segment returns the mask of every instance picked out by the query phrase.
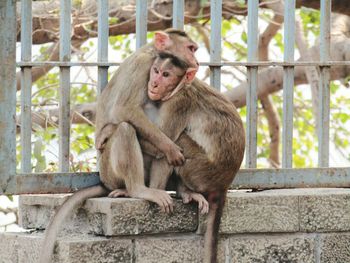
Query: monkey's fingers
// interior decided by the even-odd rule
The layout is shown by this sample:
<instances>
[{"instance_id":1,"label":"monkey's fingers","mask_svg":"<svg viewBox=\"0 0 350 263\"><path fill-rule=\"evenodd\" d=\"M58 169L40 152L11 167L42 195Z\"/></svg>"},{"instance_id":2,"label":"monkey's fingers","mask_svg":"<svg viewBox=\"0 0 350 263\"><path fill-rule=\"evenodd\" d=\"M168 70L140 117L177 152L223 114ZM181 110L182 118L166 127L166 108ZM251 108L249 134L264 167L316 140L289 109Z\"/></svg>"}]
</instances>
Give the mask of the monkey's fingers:
<instances>
[{"instance_id":1,"label":"monkey's fingers","mask_svg":"<svg viewBox=\"0 0 350 263\"><path fill-rule=\"evenodd\" d=\"M113 191L109 193L108 197L112 198L125 197L129 197L128 191L125 189L117 189L113 190Z\"/></svg>"},{"instance_id":2,"label":"monkey's fingers","mask_svg":"<svg viewBox=\"0 0 350 263\"><path fill-rule=\"evenodd\" d=\"M184 204L187 204L192 201L192 198L190 194L186 193L182 193L181 197L182 195L182 200Z\"/></svg>"},{"instance_id":3,"label":"monkey's fingers","mask_svg":"<svg viewBox=\"0 0 350 263\"><path fill-rule=\"evenodd\" d=\"M104 148L107 141L107 139L102 141L100 138L97 138L95 144L95 148L98 150L102 151Z\"/></svg>"},{"instance_id":4,"label":"monkey's fingers","mask_svg":"<svg viewBox=\"0 0 350 263\"><path fill-rule=\"evenodd\" d=\"M164 212L168 213L168 214L173 212L174 208L173 207L173 201L171 197L168 193L164 191L165 192L161 191L163 192L159 195L160 199L160 203L158 204L160 207L162 212Z\"/></svg>"},{"instance_id":5,"label":"monkey's fingers","mask_svg":"<svg viewBox=\"0 0 350 263\"><path fill-rule=\"evenodd\" d=\"M184 151L174 143L173 145L166 153L167 160L170 165L177 166L181 166L184 164L185 160L185 158L182 152Z\"/></svg>"},{"instance_id":6,"label":"monkey's fingers","mask_svg":"<svg viewBox=\"0 0 350 263\"><path fill-rule=\"evenodd\" d=\"M208 204L207 200L204 200L199 203L200 204L199 207L201 207L200 210L201 214L207 214L209 211L209 202Z\"/></svg>"},{"instance_id":7,"label":"monkey's fingers","mask_svg":"<svg viewBox=\"0 0 350 263\"><path fill-rule=\"evenodd\" d=\"M195 193L193 192L189 194L191 200L198 202L198 208L201 213L201 214L205 214L209 212L209 204L208 202L202 194L198 193Z\"/></svg>"},{"instance_id":8,"label":"monkey's fingers","mask_svg":"<svg viewBox=\"0 0 350 263\"><path fill-rule=\"evenodd\" d=\"M169 214L169 213L173 213L174 210L172 198L168 195L169 196L164 196L163 203L163 204L165 208L165 212Z\"/></svg>"}]
</instances>

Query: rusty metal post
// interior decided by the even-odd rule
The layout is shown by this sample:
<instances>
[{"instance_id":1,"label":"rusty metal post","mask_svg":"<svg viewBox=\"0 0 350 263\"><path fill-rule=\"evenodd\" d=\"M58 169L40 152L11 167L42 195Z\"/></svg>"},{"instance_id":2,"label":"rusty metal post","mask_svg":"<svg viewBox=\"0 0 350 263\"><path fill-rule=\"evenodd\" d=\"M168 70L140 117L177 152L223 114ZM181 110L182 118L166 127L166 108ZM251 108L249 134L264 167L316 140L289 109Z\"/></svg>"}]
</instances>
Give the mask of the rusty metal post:
<instances>
[{"instance_id":1,"label":"rusty metal post","mask_svg":"<svg viewBox=\"0 0 350 263\"><path fill-rule=\"evenodd\" d=\"M16 124L15 120L16 108L16 0L2 0L0 3L0 64L1 62L0 71L0 194L12 191L15 185L14 182L16 171Z\"/></svg>"}]
</instances>

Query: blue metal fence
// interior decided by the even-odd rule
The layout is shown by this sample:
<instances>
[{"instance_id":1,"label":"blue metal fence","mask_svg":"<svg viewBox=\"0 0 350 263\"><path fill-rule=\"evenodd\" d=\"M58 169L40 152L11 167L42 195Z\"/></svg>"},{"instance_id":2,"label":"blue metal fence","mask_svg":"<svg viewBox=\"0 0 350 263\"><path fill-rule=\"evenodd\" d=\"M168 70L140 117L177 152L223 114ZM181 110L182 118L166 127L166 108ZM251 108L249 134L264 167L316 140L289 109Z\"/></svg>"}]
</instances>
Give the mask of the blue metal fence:
<instances>
[{"instance_id":1,"label":"blue metal fence","mask_svg":"<svg viewBox=\"0 0 350 263\"><path fill-rule=\"evenodd\" d=\"M320 62L309 61L294 62L295 0L285 1L284 62L258 62L258 0L248 0L248 62L221 62L221 36L222 0L211 0L211 35L210 62L200 62L201 66L209 66L211 71L210 75L212 87L220 88L221 66L247 66L249 88L247 92L247 128L246 169L241 170L233 183L233 187L240 188L321 187L350 187L350 168L328 168L329 152L329 69L331 65L350 65L350 62L341 62L329 61L331 0L321 0L321 9ZM58 62L31 62L32 29L31 19L32 0L21 0L21 8L27 12L21 12L21 61L17 62L17 66L21 68L21 144L22 148L21 173L16 174L15 127L16 96L16 5L16 0L2 0L0 4L0 131L0 194L23 193L66 192L95 184L99 181L97 173L69 173L70 103L70 68L74 66L98 66L98 89L100 93L107 82L108 67L120 64L108 62L108 0L98 0L98 55L97 62L70 62L71 50L71 0L60 0L60 56ZM31 173L31 67L46 65L58 66L60 70L59 152L59 173L41 174ZM292 169L293 104L294 67L298 65L321 67L318 125L319 155L319 168L301 169ZM284 69L283 106L282 169L256 169L257 151L257 104L258 66L281 65ZM136 19L136 45L139 47L146 43L147 25L147 1L137 0ZM173 17L173 27L184 28L184 0L174 0Z\"/></svg>"}]
</instances>

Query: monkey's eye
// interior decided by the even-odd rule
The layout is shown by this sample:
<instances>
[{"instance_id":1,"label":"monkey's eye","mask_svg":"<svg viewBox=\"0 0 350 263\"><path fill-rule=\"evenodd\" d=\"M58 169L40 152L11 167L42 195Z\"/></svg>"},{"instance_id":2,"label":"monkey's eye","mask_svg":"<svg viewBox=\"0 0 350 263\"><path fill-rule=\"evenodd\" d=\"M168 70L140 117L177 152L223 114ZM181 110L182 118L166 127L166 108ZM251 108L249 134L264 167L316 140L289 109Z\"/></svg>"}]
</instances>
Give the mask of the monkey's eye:
<instances>
[{"instance_id":1,"label":"monkey's eye","mask_svg":"<svg viewBox=\"0 0 350 263\"><path fill-rule=\"evenodd\" d=\"M155 66L153 69L156 74L160 73L159 72L157 68Z\"/></svg>"},{"instance_id":2,"label":"monkey's eye","mask_svg":"<svg viewBox=\"0 0 350 263\"><path fill-rule=\"evenodd\" d=\"M190 51L194 53L194 51L195 53L198 48L197 46L193 45L189 45L188 48Z\"/></svg>"},{"instance_id":3,"label":"monkey's eye","mask_svg":"<svg viewBox=\"0 0 350 263\"><path fill-rule=\"evenodd\" d=\"M169 76L169 72L163 72L162 76L163 74L163 77L168 77Z\"/></svg>"}]
</instances>

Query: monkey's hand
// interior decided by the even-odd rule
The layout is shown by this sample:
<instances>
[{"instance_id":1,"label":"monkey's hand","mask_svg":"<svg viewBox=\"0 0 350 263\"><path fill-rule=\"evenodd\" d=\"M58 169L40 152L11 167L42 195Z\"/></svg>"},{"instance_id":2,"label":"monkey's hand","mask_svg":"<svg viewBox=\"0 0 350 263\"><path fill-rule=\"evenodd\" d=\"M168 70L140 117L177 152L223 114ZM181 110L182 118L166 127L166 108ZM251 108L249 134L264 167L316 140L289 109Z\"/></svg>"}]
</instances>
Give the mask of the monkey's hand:
<instances>
[{"instance_id":1,"label":"monkey's hand","mask_svg":"<svg viewBox=\"0 0 350 263\"><path fill-rule=\"evenodd\" d=\"M168 150L164 152L167 158L168 163L171 165L176 166L180 166L184 165L185 161L185 158L183 154L183 150L178 146L174 143L171 145L169 145Z\"/></svg>"},{"instance_id":2,"label":"monkey's hand","mask_svg":"<svg viewBox=\"0 0 350 263\"><path fill-rule=\"evenodd\" d=\"M96 137L95 144L95 148L98 150L102 152L108 140L112 135L115 130L116 130L117 126L118 125L112 124L106 124L108 125L104 126Z\"/></svg>"},{"instance_id":3,"label":"monkey's hand","mask_svg":"<svg viewBox=\"0 0 350 263\"><path fill-rule=\"evenodd\" d=\"M202 215L203 214L207 214L209 211L209 204L208 202L202 194L189 191L186 191L181 193L181 196L184 204L186 204L192 201L198 202L198 208Z\"/></svg>"},{"instance_id":4,"label":"monkey's hand","mask_svg":"<svg viewBox=\"0 0 350 263\"><path fill-rule=\"evenodd\" d=\"M95 148L100 151L102 152L105 146L108 139L108 138L100 134L100 135L96 137L95 144Z\"/></svg>"}]
</instances>

